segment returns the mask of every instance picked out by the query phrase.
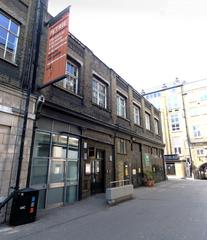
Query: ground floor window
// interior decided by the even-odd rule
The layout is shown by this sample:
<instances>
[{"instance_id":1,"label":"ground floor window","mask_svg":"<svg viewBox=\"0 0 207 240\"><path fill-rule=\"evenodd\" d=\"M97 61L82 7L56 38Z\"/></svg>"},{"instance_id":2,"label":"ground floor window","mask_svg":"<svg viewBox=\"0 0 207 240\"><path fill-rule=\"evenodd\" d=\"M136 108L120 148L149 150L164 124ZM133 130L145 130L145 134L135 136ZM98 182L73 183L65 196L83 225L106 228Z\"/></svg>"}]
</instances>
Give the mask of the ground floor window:
<instances>
[{"instance_id":1,"label":"ground floor window","mask_svg":"<svg viewBox=\"0 0 207 240\"><path fill-rule=\"evenodd\" d=\"M79 163L79 140L77 137L67 134L63 134L40 131L37 131L35 135L35 139L33 157L30 184L33 187L40 189L40 195L39 206L44 208L45 206L49 205L67 203L71 203L77 200L78 192L79 179L78 175Z\"/></svg>"}]
</instances>

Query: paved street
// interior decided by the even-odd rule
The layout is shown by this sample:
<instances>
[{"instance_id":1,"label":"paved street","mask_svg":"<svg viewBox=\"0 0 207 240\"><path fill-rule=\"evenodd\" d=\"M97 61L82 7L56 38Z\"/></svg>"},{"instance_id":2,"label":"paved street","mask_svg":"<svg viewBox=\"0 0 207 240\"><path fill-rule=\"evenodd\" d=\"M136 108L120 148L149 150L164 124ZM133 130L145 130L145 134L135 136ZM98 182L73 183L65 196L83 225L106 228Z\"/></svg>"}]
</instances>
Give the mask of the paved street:
<instances>
[{"instance_id":1,"label":"paved street","mask_svg":"<svg viewBox=\"0 0 207 240\"><path fill-rule=\"evenodd\" d=\"M169 181L158 184L153 188L141 188L135 189L135 198L131 200L112 207L105 206L103 193L69 206L49 210L39 213L37 221L34 223L16 227L11 227L4 225L0 225L0 240L8 239L41 240L65 239L78 240L96 240L94 239L103 240L170 240L206 240L207 238L207 181L191 180L169 180Z\"/></svg>"}]
</instances>

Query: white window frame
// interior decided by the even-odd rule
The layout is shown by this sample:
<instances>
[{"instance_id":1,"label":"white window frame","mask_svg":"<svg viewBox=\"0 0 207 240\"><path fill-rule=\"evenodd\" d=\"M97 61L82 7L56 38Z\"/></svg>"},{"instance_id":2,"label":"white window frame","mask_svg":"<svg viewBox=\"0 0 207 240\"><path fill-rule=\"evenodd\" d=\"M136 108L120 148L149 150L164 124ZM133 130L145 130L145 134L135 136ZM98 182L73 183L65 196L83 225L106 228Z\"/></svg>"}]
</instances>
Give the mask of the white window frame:
<instances>
[{"instance_id":1,"label":"white window frame","mask_svg":"<svg viewBox=\"0 0 207 240\"><path fill-rule=\"evenodd\" d=\"M4 47L0 47L3 51L4 52L2 58L10 62L15 63L16 57L17 48L18 44L20 29L20 25L15 21L7 15L3 13L0 10L0 15L1 15L8 19L9 23L7 29L0 21L0 28L5 31L7 32L6 35L6 39L1 36L0 37L5 40L5 44ZM9 36L11 36L15 37L16 41L14 45L14 52L13 52L9 50L8 49L9 40ZM16 25L17 27L17 33L12 32L11 29L11 25L12 23ZM6 54L7 52L11 54L12 56L12 60L8 59L7 60ZM12 42L11 44L13 44Z\"/></svg>"},{"instance_id":2,"label":"white window frame","mask_svg":"<svg viewBox=\"0 0 207 240\"><path fill-rule=\"evenodd\" d=\"M156 118L154 118L154 126L155 134L158 135L159 135L159 120Z\"/></svg>"},{"instance_id":3,"label":"white window frame","mask_svg":"<svg viewBox=\"0 0 207 240\"><path fill-rule=\"evenodd\" d=\"M198 138L201 137L201 133L200 128L199 126L193 126L193 134L194 138Z\"/></svg>"},{"instance_id":4,"label":"white window frame","mask_svg":"<svg viewBox=\"0 0 207 240\"><path fill-rule=\"evenodd\" d=\"M134 123L138 125L141 125L141 111L140 107L134 104L133 106L134 112Z\"/></svg>"},{"instance_id":5,"label":"white window frame","mask_svg":"<svg viewBox=\"0 0 207 240\"><path fill-rule=\"evenodd\" d=\"M106 109L107 107L107 85L103 83L99 80L97 78L93 77L92 82L92 102ZM104 104L102 104L101 97L101 95L104 99ZM104 88L104 93L102 92L101 91L101 87ZM96 88L95 86L96 83Z\"/></svg>"},{"instance_id":6,"label":"white window frame","mask_svg":"<svg viewBox=\"0 0 207 240\"><path fill-rule=\"evenodd\" d=\"M126 98L121 95L118 93L117 94L117 115L121 117L126 118Z\"/></svg>"},{"instance_id":7,"label":"white window frame","mask_svg":"<svg viewBox=\"0 0 207 240\"><path fill-rule=\"evenodd\" d=\"M147 112L145 112L145 126L147 130L151 130L151 120L150 122L151 115Z\"/></svg>"},{"instance_id":8,"label":"white window frame","mask_svg":"<svg viewBox=\"0 0 207 240\"><path fill-rule=\"evenodd\" d=\"M197 152L197 156L204 156L205 154L204 149L197 149L196 152Z\"/></svg>"},{"instance_id":9,"label":"white window frame","mask_svg":"<svg viewBox=\"0 0 207 240\"><path fill-rule=\"evenodd\" d=\"M69 92L71 92L75 94L78 94L78 89L79 73L79 69L78 65L73 63L74 62L68 61L66 64L66 71L67 77L62 80L54 84L59 87L60 87ZM69 72L68 69L69 65L73 67L75 70L75 75Z\"/></svg>"},{"instance_id":10,"label":"white window frame","mask_svg":"<svg viewBox=\"0 0 207 240\"><path fill-rule=\"evenodd\" d=\"M180 125L179 116L176 114L172 114L171 117L171 125L172 131L176 131L180 130Z\"/></svg>"},{"instance_id":11,"label":"white window frame","mask_svg":"<svg viewBox=\"0 0 207 240\"><path fill-rule=\"evenodd\" d=\"M175 154L181 154L182 153L181 148L182 147L174 147Z\"/></svg>"}]
</instances>

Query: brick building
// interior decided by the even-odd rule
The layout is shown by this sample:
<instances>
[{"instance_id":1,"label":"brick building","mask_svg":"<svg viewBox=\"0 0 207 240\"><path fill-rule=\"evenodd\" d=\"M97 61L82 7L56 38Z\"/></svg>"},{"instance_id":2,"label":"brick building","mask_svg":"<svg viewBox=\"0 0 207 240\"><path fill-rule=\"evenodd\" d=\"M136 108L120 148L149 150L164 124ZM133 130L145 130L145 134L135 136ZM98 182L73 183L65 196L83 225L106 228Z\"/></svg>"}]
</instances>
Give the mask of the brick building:
<instances>
[{"instance_id":1,"label":"brick building","mask_svg":"<svg viewBox=\"0 0 207 240\"><path fill-rule=\"evenodd\" d=\"M46 99L41 111L37 116L33 157L31 169L31 177L30 186L40 190L39 208L45 208L79 200L95 193L104 192L106 188L110 186L110 181L127 180L133 183L135 187L142 185L143 173L146 170L152 171L157 182L164 179L163 146L160 118L160 112L145 99L113 70L105 64L86 46L71 34L69 34L68 47L67 70L68 77L39 91ZM47 29L45 26L42 36L39 62L41 62L37 78L37 82L40 86L43 80L45 52L47 40Z\"/></svg>"},{"instance_id":2,"label":"brick building","mask_svg":"<svg viewBox=\"0 0 207 240\"><path fill-rule=\"evenodd\" d=\"M1 156L0 173L0 196L5 197L10 191L10 187L15 185L24 110L25 92L30 81L33 93L30 97L30 104L25 143L23 163L21 171L20 187L29 186L40 190L39 199L39 208L46 208L76 201L96 193L105 191L112 181L127 180L133 183L135 187L142 185L143 173L147 170L152 172L156 181L164 180L163 146L160 117L160 112L145 99L113 70L105 64L87 47L71 34L69 34L68 46L67 69L68 77L39 91L37 86L42 84L44 71L47 37L47 22L51 17L46 10L48 1L17 1L13 4L3 0L0 9L0 30L4 29L4 17L8 18L10 22L16 23L17 29L13 54L8 60L7 55L7 44L0 37L0 92L0 152ZM38 98L41 94L45 100L41 108L37 108ZM30 62L30 48L34 54L34 58ZM32 62L34 64L28 78L26 78ZM31 26L36 26L34 33ZM8 35L11 29L7 29Z\"/></svg>"}]
</instances>

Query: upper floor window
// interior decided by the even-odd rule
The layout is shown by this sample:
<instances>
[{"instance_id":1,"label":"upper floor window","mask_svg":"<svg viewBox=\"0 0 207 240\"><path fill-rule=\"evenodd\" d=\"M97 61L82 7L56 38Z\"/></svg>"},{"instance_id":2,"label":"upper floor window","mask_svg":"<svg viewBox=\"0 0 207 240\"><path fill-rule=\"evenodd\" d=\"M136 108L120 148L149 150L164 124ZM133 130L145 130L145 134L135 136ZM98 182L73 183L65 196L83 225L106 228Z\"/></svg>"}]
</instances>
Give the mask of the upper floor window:
<instances>
[{"instance_id":1,"label":"upper floor window","mask_svg":"<svg viewBox=\"0 0 207 240\"><path fill-rule=\"evenodd\" d=\"M159 123L158 119L154 119L154 122L155 134L157 134L158 136L159 132Z\"/></svg>"},{"instance_id":2,"label":"upper floor window","mask_svg":"<svg viewBox=\"0 0 207 240\"><path fill-rule=\"evenodd\" d=\"M64 79L56 83L56 85L63 88L68 91L72 92L76 94L78 93L78 82L79 70L78 66L73 63L69 61L67 64L66 68L67 74L67 78Z\"/></svg>"},{"instance_id":3,"label":"upper floor window","mask_svg":"<svg viewBox=\"0 0 207 240\"><path fill-rule=\"evenodd\" d=\"M197 149L197 155L199 156L203 156L204 154L204 149Z\"/></svg>"},{"instance_id":4,"label":"upper floor window","mask_svg":"<svg viewBox=\"0 0 207 240\"><path fill-rule=\"evenodd\" d=\"M150 114L146 112L145 113L145 121L146 129L150 130L151 129L150 118Z\"/></svg>"},{"instance_id":5,"label":"upper floor window","mask_svg":"<svg viewBox=\"0 0 207 240\"><path fill-rule=\"evenodd\" d=\"M107 88L106 84L103 83L95 78L93 78L92 83L92 102L95 103L100 106L104 108L107 108Z\"/></svg>"},{"instance_id":6,"label":"upper floor window","mask_svg":"<svg viewBox=\"0 0 207 240\"><path fill-rule=\"evenodd\" d=\"M178 115L174 114L172 115L171 116L171 123L172 131L180 130L180 126L179 119Z\"/></svg>"},{"instance_id":7,"label":"upper floor window","mask_svg":"<svg viewBox=\"0 0 207 240\"><path fill-rule=\"evenodd\" d=\"M193 126L193 136L196 137L201 137L201 132L199 126Z\"/></svg>"},{"instance_id":8,"label":"upper floor window","mask_svg":"<svg viewBox=\"0 0 207 240\"><path fill-rule=\"evenodd\" d=\"M141 125L140 114L140 107L139 107L135 105L134 106L134 123L138 125Z\"/></svg>"},{"instance_id":9,"label":"upper floor window","mask_svg":"<svg viewBox=\"0 0 207 240\"><path fill-rule=\"evenodd\" d=\"M207 100L207 95L206 91L202 92L200 94L200 100L203 101Z\"/></svg>"},{"instance_id":10,"label":"upper floor window","mask_svg":"<svg viewBox=\"0 0 207 240\"><path fill-rule=\"evenodd\" d=\"M0 12L0 57L14 63L15 61L16 54L18 41L20 28L20 25L18 24L14 21L8 16Z\"/></svg>"},{"instance_id":11,"label":"upper floor window","mask_svg":"<svg viewBox=\"0 0 207 240\"><path fill-rule=\"evenodd\" d=\"M117 144L117 153L124 154L126 154L127 150L127 145L126 147L127 143L125 139L118 139Z\"/></svg>"},{"instance_id":12,"label":"upper floor window","mask_svg":"<svg viewBox=\"0 0 207 240\"><path fill-rule=\"evenodd\" d=\"M181 147L174 147L175 154L181 154Z\"/></svg>"},{"instance_id":13,"label":"upper floor window","mask_svg":"<svg viewBox=\"0 0 207 240\"><path fill-rule=\"evenodd\" d=\"M117 94L117 115L122 117L125 118L126 118L126 98L122 96L119 94Z\"/></svg>"}]
</instances>

